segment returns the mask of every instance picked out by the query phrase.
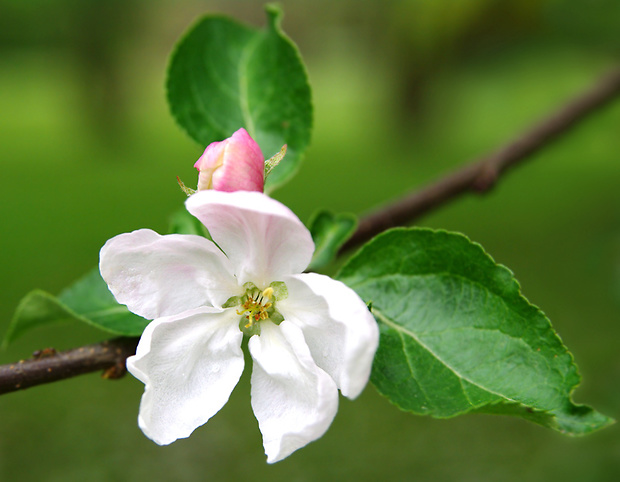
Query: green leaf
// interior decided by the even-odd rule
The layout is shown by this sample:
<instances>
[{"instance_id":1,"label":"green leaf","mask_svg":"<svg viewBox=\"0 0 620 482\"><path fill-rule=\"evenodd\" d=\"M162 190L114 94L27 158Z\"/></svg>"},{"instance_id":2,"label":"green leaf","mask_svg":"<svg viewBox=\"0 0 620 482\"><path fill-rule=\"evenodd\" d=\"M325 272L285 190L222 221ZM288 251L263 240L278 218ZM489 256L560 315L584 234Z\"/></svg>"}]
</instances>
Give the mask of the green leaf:
<instances>
[{"instance_id":1,"label":"green leaf","mask_svg":"<svg viewBox=\"0 0 620 482\"><path fill-rule=\"evenodd\" d=\"M171 216L170 221L169 234L190 234L194 235L205 236L208 234L205 226L194 216L187 211L185 207L182 207Z\"/></svg>"},{"instance_id":2,"label":"green leaf","mask_svg":"<svg viewBox=\"0 0 620 482\"><path fill-rule=\"evenodd\" d=\"M132 313L123 305L118 304L100 274L99 269L95 269L66 289L57 297L42 290L35 290L27 294L20 302L3 341L4 347L26 332L39 326L67 321L80 321L96 327L104 331L120 335L131 336L140 336L149 321ZM172 215L170 221L170 233L199 235L209 238L209 233L199 220L182 208Z\"/></svg>"},{"instance_id":3,"label":"green leaf","mask_svg":"<svg viewBox=\"0 0 620 482\"><path fill-rule=\"evenodd\" d=\"M21 300L3 341L4 347L26 332L38 326L65 321L78 321L90 324L102 330L119 335L132 336L140 336L149 321L128 311L126 307L118 304L101 277L98 268L94 270L65 290L57 297L41 290L33 290Z\"/></svg>"},{"instance_id":4,"label":"green leaf","mask_svg":"<svg viewBox=\"0 0 620 482\"><path fill-rule=\"evenodd\" d=\"M311 94L306 72L297 48L280 28L281 12L276 6L267 6L268 24L265 29L258 30L239 23L227 17L208 15L198 21L181 40L171 58L167 79L168 100L172 114L189 135L203 146L227 138L242 126L256 140L266 158L276 154L284 144L288 144L287 155L267 180L267 188L272 189L281 184L293 175L310 140L312 121Z\"/></svg>"},{"instance_id":5,"label":"green leaf","mask_svg":"<svg viewBox=\"0 0 620 482\"><path fill-rule=\"evenodd\" d=\"M355 215L346 213L334 214L328 211L322 210L314 215L310 222L310 230L315 246L315 251L308 269L312 270L316 270L324 266L334 259L340 247L345 243L355 230L357 225L357 219Z\"/></svg>"},{"instance_id":6,"label":"green leaf","mask_svg":"<svg viewBox=\"0 0 620 482\"><path fill-rule=\"evenodd\" d=\"M378 236L366 245L342 268L339 278L356 291L366 302L372 302L372 310L380 326L380 345L373 365L372 380L378 390L403 410L445 418L470 412L515 415L571 435L584 434L612 423L611 419L586 406L572 404L571 395L581 380L572 358L544 314L521 295L519 285L507 268L497 264L476 244L459 234L425 229L395 229Z\"/></svg>"}]
</instances>

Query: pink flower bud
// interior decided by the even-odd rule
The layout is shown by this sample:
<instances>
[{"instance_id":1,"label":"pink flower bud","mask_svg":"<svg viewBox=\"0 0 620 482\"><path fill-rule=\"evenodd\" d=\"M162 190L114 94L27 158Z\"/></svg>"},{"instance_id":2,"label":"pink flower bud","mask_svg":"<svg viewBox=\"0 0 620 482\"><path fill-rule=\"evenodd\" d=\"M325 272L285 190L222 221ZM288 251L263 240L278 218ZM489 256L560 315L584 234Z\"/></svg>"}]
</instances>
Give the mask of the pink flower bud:
<instances>
[{"instance_id":1,"label":"pink flower bud","mask_svg":"<svg viewBox=\"0 0 620 482\"><path fill-rule=\"evenodd\" d=\"M264 184L264 158L259 146L250 136L245 129L240 128L229 138L219 142L214 142L209 145L194 166L199 172L198 191L210 189L229 192L236 191L256 191L263 192Z\"/></svg>"}]
</instances>

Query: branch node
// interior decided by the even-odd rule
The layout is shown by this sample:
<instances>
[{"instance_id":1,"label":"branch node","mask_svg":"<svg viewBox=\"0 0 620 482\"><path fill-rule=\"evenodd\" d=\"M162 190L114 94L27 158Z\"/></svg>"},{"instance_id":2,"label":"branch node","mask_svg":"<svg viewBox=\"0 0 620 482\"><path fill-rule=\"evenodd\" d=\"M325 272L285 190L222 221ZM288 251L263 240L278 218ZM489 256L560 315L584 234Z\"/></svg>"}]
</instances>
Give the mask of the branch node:
<instances>
[{"instance_id":1,"label":"branch node","mask_svg":"<svg viewBox=\"0 0 620 482\"><path fill-rule=\"evenodd\" d=\"M55 348L49 347L50 348L46 348L33 352L32 359L37 360L54 356L58 353L57 352Z\"/></svg>"},{"instance_id":2,"label":"branch node","mask_svg":"<svg viewBox=\"0 0 620 482\"><path fill-rule=\"evenodd\" d=\"M477 192L479 194L483 194L489 191L494 187L497 182L499 178L499 172L497 168L493 165L489 163L485 163L481 165L479 173L472 181L471 187L473 191Z\"/></svg>"},{"instance_id":3,"label":"branch node","mask_svg":"<svg viewBox=\"0 0 620 482\"><path fill-rule=\"evenodd\" d=\"M111 366L104 370L101 376L104 379L119 379L125 376L127 372L126 365L123 359L123 363L119 361L117 364Z\"/></svg>"}]
</instances>

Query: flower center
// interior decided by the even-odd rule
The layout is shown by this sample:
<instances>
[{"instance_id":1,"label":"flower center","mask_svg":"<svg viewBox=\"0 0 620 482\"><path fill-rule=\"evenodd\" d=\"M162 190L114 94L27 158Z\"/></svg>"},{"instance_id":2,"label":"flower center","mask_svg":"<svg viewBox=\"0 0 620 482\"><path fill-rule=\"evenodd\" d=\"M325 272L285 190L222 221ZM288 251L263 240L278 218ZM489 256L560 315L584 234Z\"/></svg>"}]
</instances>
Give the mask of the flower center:
<instances>
[{"instance_id":1,"label":"flower center","mask_svg":"<svg viewBox=\"0 0 620 482\"><path fill-rule=\"evenodd\" d=\"M274 291L272 287L268 287L261 293L258 289L254 290L250 293L246 293L245 301L242 306L243 310L237 310L237 314L242 315L242 319L247 319L247 323L244 326L244 328L250 328L255 323L269 318L269 310L273 308L273 304L271 301Z\"/></svg>"},{"instance_id":2,"label":"flower center","mask_svg":"<svg viewBox=\"0 0 620 482\"><path fill-rule=\"evenodd\" d=\"M260 334L260 322L268 320L276 324L280 324L284 318L275 308L277 300L281 300L287 297L287 292L286 285L282 282L274 282L262 291L252 283L245 283L246 292L243 296L231 298L223 307L227 307L238 306L236 313L241 316L239 327L242 332L250 337L256 334Z\"/></svg>"}]
</instances>

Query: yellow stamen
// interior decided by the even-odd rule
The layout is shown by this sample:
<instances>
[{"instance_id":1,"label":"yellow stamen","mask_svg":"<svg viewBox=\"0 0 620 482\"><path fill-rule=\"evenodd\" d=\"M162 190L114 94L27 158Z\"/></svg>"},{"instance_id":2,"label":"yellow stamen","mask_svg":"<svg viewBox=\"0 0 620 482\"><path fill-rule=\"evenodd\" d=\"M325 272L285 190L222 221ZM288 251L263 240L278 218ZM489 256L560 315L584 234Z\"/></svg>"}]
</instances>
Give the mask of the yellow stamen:
<instances>
[{"instance_id":1,"label":"yellow stamen","mask_svg":"<svg viewBox=\"0 0 620 482\"><path fill-rule=\"evenodd\" d=\"M248 322L245 326L245 328L249 328L253 326L255 322L268 319L269 315L268 310L274 305L269 300L273 297L274 291L272 287L269 287L261 292L257 290L250 294L240 309L236 310L237 314L247 318Z\"/></svg>"}]
</instances>

